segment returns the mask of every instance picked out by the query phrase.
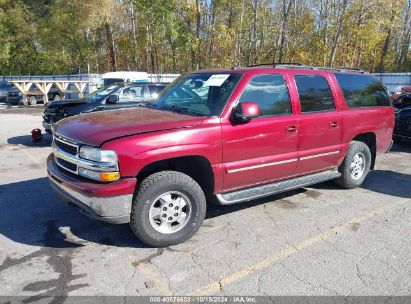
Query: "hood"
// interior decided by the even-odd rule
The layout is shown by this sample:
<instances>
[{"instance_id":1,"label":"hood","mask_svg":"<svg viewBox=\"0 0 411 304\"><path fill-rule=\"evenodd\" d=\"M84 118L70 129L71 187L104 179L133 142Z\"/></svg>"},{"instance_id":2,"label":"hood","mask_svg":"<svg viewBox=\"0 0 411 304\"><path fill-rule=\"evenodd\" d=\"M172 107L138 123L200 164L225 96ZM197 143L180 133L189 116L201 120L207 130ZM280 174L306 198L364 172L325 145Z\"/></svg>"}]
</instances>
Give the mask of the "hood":
<instances>
[{"instance_id":1,"label":"hood","mask_svg":"<svg viewBox=\"0 0 411 304\"><path fill-rule=\"evenodd\" d=\"M64 100L58 100L47 103L46 107L49 108L53 108L61 106L66 106L82 104L87 103L87 100L85 99L68 99Z\"/></svg>"},{"instance_id":2,"label":"hood","mask_svg":"<svg viewBox=\"0 0 411 304\"><path fill-rule=\"evenodd\" d=\"M105 111L83 114L67 118L54 125L54 131L61 135L74 140L74 141L93 146L99 146L103 143L112 139L142 133L180 128L191 127L201 124L203 118L171 112L139 107L133 108Z\"/></svg>"}]
</instances>

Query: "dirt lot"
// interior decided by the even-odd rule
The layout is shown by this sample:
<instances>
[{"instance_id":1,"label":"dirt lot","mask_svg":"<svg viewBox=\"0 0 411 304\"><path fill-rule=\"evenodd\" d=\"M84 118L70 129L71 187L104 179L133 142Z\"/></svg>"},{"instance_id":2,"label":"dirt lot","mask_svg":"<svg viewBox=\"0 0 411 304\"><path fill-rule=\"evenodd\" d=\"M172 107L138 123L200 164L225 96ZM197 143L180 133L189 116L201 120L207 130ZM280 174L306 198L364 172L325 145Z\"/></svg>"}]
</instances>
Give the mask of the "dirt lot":
<instances>
[{"instance_id":1,"label":"dirt lot","mask_svg":"<svg viewBox=\"0 0 411 304\"><path fill-rule=\"evenodd\" d=\"M63 204L50 188L46 177L45 160L50 151L50 138L46 138L44 143L33 145L30 141L30 130L41 126L41 110L26 110L20 115L16 109L10 114L5 108L0 114L0 149L2 157L0 163L0 295L22 295L34 300L50 295L115 295L120 296L143 295L411 295L411 265L410 261L411 243L411 144L396 145L391 153L379 157L376 170L372 172L361 190L342 190L330 182L245 204L223 207L209 207L207 217L200 231L190 240L183 244L163 249L148 248L138 241L126 225L111 225L91 220Z\"/></svg>"}]
</instances>

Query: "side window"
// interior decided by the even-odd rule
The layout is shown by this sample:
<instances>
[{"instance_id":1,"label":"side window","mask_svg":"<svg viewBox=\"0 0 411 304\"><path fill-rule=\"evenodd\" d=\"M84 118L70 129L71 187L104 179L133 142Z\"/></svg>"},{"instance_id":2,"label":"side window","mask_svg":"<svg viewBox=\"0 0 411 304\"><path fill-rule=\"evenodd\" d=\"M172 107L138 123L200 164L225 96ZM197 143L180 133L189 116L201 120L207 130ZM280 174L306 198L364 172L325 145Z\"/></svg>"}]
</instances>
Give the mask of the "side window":
<instances>
[{"instance_id":1,"label":"side window","mask_svg":"<svg viewBox=\"0 0 411 304\"><path fill-rule=\"evenodd\" d=\"M154 94L156 93L158 94L161 90L165 88L165 86L158 85L154 86L155 85L150 85L148 86L150 94Z\"/></svg>"},{"instance_id":2,"label":"side window","mask_svg":"<svg viewBox=\"0 0 411 304\"><path fill-rule=\"evenodd\" d=\"M318 112L325 111L331 111L335 110L335 105L332 93L328 83L325 78L321 76L303 75L296 75L295 80L301 105L301 109L302 113Z\"/></svg>"},{"instance_id":3,"label":"side window","mask_svg":"<svg viewBox=\"0 0 411 304\"><path fill-rule=\"evenodd\" d=\"M389 106L391 105L388 93L384 87L379 80L374 77L370 75L361 75L349 74L335 73L335 76L343 93L346 103L349 108L367 107L382 106Z\"/></svg>"},{"instance_id":4,"label":"side window","mask_svg":"<svg viewBox=\"0 0 411 304\"><path fill-rule=\"evenodd\" d=\"M288 89L285 83L283 76L271 74L272 75L263 75L257 76L251 79L246 86L238 102L255 102L260 106L261 112L261 116L283 115L292 114L290 99Z\"/></svg>"},{"instance_id":5,"label":"side window","mask_svg":"<svg viewBox=\"0 0 411 304\"><path fill-rule=\"evenodd\" d=\"M161 91L161 90L165 88L166 86L159 85L153 86L155 85L150 85L148 86L150 97L150 98L154 98L154 99L158 97L158 95Z\"/></svg>"},{"instance_id":6,"label":"side window","mask_svg":"<svg viewBox=\"0 0 411 304\"><path fill-rule=\"evenodd\" d=\"M137 102L142 101L144 100L143 91L143 86L130 86L132 87L127 87L123 89L119 97L119 102Z\"/></svg>"}]
</instances>

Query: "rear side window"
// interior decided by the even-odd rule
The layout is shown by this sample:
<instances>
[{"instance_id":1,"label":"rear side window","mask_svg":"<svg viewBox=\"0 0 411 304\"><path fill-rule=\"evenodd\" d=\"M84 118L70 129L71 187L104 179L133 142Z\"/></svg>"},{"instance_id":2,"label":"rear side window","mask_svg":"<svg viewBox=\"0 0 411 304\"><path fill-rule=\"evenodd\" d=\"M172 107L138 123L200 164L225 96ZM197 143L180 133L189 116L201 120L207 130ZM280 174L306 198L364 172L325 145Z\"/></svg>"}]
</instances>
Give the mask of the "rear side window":
<instances>
[{"instance_id":1,"label":"rear side window","mask_svg":"<svg viewBox=\"0 0 411 304\"><path fill-rule=\"evenodd\" d=\"M251 79L246 86L238 102L254 102L259 105L261 112L261 116L288 115L292 113L290 99L288 89L285 83L283 76L270 74L272 75L260 75Z\"/></svg>"},{"instance_id":2,"label":"rear side window","mask_svg":"<svg viewBox=\"0 0 411 304\"><path fill-rule=\"evenodd\" d=\"M153 94L158 93L163 89L167 86L166 85L162 86L164 85L160 85L152 86L150 85L148 86L150 94Z\"/></svg>"},{"instance_id":3,"label":"rear side window","mask_svg":"<svg viewBox=\"0 0 411 304\"><path fill-rule=\"evenodd\" d=\"M380 106L390 106L391 104L389 98L388 93L384 87L379 80L374 77L370 75L357 75L349 74L335 73L335 76L343 93L346 103L349 108L371 107Z\"/></svg>"},{"instance_id":4,"label":"rear side window","mask_svg":"<svg viewBox=\"0 0 411 304\"><path fill-rule=\"evenodd\" d=\"M320 76L304 75L296 75L295 80L301 105L301 109L302 113L318 112L327 111L331 111L335 110L335 106L333 97L332 92L327 81L324 77Z\"/></svg>"}]
</instances>

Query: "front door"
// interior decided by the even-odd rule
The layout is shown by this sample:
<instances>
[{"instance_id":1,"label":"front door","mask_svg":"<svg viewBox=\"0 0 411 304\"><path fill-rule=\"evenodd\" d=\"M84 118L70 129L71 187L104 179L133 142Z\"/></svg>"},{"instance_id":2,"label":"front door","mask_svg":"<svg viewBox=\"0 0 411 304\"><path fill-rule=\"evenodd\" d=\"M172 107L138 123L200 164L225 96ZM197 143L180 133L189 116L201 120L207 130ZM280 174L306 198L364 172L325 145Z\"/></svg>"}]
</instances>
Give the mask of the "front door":
<instances>
[{"instance_id":1,"label":"front door","mask_svg":"<svg viewBox=\"0 0 411 304\"><path fill-rule=\"evenodd\" d=\"M256 76L250 79L238 101L239 102L255 102L260 106L261 116L253 119L249 123L238 125L233 124L229 121L222 122L223 151L223 160L225 168L224 177L224 191L227 191L285 178L294 174L296 169L298 158L298 123L296 118L293 114L292 106L288 89L284 77L279 74L269 74Z\"/></svg>"},{"instance_id":2,"label":"front door","mask_svg":"<svg viewBox=\"0 0 411 304\"><path fill-rule=\"evenodd\" d=\"M300 102L301 110L299 117L300 138L299 143L299 160L297 168L297 174L303 174L328 169L336 166L338 161L341 149L342 131L341 127L342 123L342 118L338 108L335 102L335 97L330 88L330 84L327 79L320 75L295 75L294 78Z\"/></svg>"}]
</instances>

